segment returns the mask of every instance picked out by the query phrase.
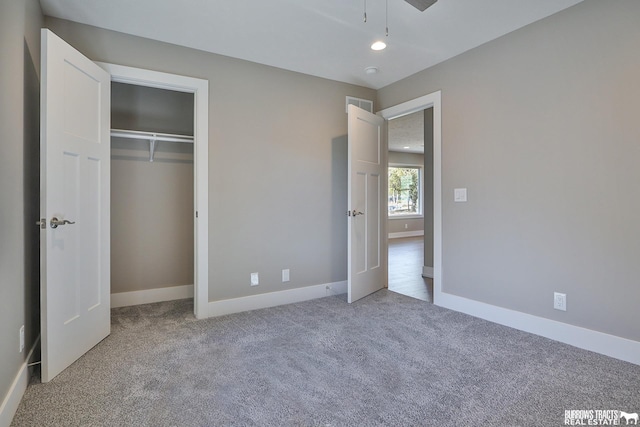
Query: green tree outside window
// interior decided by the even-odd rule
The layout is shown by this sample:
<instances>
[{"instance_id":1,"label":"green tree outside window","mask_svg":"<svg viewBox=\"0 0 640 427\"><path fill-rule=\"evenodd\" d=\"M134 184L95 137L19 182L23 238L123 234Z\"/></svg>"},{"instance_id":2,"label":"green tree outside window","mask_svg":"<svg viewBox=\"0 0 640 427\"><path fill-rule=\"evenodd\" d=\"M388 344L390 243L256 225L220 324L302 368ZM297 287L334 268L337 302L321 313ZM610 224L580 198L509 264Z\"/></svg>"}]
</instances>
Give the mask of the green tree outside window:
<instances>
[{"instance_id":1,"label":"green tree outside window","mask_svg":"<svg viewBox=\"0 0 640 427\"><path fill-rule=\"evenodd\" d=\"M419 196L420 192L420 169L413 167L388 167L388 181L389 185L388 192L389 197L388 204L389 215L393 216L397 215L420 214Z\"/></svg>"}]
</instances>

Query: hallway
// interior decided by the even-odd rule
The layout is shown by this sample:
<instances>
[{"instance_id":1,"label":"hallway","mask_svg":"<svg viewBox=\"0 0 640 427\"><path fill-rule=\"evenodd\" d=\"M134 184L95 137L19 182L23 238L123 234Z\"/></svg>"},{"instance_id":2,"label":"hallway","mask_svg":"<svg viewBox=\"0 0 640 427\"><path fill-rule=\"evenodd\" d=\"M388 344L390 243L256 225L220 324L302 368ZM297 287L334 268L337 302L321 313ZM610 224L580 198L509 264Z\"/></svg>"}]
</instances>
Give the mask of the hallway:
<instances>
[{"instance_id":1,"label":"hallway","mask_svg":"<svg viewBox=\"0 0 640 427\"><path fill-rule=\"evenodd\" d=\"M388 257L389 275L388 290L425 301L433 302L433 279L421 277L422 272L424 252L424 240L422 236L416 237L393 239L389 239L389 253Z\"/></svg>"}]
</instances>

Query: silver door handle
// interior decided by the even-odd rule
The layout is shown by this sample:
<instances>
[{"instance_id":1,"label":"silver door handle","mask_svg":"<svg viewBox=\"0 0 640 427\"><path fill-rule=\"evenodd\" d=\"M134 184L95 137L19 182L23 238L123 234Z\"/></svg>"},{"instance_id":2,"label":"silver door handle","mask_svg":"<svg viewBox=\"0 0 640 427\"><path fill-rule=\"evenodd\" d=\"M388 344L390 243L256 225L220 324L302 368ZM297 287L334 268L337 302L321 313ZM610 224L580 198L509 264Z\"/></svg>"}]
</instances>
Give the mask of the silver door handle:
<instances>
[{"instance_id":1,"label":"silver door handle","mask_svg":"<svg viewBox=\"0 0 640 427\"><path fill-rule=\"evenodd\" d=\"M354 217L358 215L364 215L364 213L359 211L353 210L352 212L352 216Z\"/></svg>"},{"instance_id":2,"label":"silver door handle","mask_svg":"<svg viewBox=\"0 0 640 427\"><path fill-rule=\"evenodd\" d=\"M66 220L60 220L56 217L53 217L50 222L50 227L54 229L58 227L58 226L70 224L75 224L75 222L73 222Z\"/></svg>"}]
</instances>

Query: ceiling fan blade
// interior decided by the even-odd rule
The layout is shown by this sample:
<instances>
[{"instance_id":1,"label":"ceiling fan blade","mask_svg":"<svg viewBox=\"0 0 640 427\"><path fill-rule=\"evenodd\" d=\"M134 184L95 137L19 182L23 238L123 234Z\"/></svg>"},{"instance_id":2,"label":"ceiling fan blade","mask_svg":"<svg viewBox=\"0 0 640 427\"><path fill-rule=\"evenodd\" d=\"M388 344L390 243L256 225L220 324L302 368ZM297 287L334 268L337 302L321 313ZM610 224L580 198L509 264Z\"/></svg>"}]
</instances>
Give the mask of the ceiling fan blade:
<instances>
[{"instance_id":1,"label":"ceiling fan blade","mask_svg":"<svg viewBox=\"0 0 640 427\"><path fill-rule=\"evenodd\" d=\"M408 3L416 8L422 12L432 5L438 1L436 0L404 0Z\"/></svg>"}]
</instances>

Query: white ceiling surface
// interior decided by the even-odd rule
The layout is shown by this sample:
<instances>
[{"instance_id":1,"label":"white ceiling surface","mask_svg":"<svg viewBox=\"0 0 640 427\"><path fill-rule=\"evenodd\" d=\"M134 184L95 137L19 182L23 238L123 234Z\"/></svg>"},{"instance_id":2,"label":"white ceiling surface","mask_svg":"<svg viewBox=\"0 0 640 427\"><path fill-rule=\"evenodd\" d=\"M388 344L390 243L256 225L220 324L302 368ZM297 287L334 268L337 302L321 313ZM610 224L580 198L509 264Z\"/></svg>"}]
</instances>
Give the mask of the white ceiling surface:
<instances>
[{"instance_id":1,"label":"white ceiling surface","mask_svg":"<svg viewBox=\"0 0 640 427\"><path fill-rule=\"evenodd\" d=\"M242 59L325 78L378 89L573 5L583 0L440 0L423 13L401 0L388 0L389 37L385 37L385 0L366 0L368 23L363 22L364 0L92 0L39 0L46 15ZM383 51L375 52L370 49L371 42L383 38L389 46ZM365 75L364 69L370 66L379 67L379 74Z\"/></svg>"},{"instance_id":2,"label":"white ceiling surface","mask_svg":"<svg viewBox=\"0 0 640 427\"><path fill-rule=\"evenodd\" d=\"M394 119L390 120L388 126L388 137L389 151L393 151L413 153L424 153L424 109L417 112Z\"/></svg>"}]
</instances>

